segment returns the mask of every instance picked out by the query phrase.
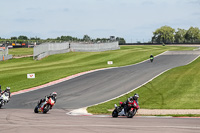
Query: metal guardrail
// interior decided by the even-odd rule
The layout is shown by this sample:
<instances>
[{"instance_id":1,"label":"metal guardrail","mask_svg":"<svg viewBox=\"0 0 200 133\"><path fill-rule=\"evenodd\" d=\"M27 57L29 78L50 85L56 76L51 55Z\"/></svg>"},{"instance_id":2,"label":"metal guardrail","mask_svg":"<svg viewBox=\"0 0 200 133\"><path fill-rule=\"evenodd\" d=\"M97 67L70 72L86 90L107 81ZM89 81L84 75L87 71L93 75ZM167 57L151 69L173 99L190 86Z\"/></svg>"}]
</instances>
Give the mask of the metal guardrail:
<instances>
[{"instance_id":1,"label":"metal guardrail","mask_svg":"<svg viewBox=\"0 0 200 133\"><path fill-rule=\"evenodd\" d=\"M66 43L46 43L39 45L38 45L34 47L33 58L36 59L40 59L45 57L49 55L61 53L70 51L68 50L69 48L69 42L64 42Z\"/></svg>"},{"instance_id":2,"label":"metal guardrail","mask_svg":"<svg viewBox=\"0 0 200 133\"><path fill-rule=\"evenodd\" d=\"M0 61L5 60L11 59L12 57L12 55L8 55L8 47L5 47L5 49L1 48L0 49Z\"/></svg>"},{"instance_id":3,"label":"metal guardrail","mask_svg":"<svg viewBox=\"0 0 200 133\"><path fill-rule=\"evenodd\" d=\"M34 54L33 56L38 56L40 54L50 51L62 50L70 48L69 47L69 43L68 42L66 43L46 43L39 45L35 46L34 49L33 55Z\"/></svg>"},{"instance_id":4,"label":"metal guardrail","mask_svg":"<svg viewBox=\"0 0 200 133\"><path fill-rule=\"evenodd\" d=\"M34 49L33 58L38 60L43 58L49 55L62 53L71 52L69 51L78 52L91 52L102 51L113 50L120 49L118 42L102 43L87 44L81 43L72 43L67 42L63 43L46 43L39 45L35 46Z\"/></svg>"},{"instance_id":5,"label":"metal guardrail","mask_svg":"<svg viewBox=\"0 0 200 133\"><path fill-rule=\"evenodd\" d=\"M112 42L108 43L99 43L89 44L75 43L71 43L70 47L71 51L76 52L76 51L89 52L103 51L112 50L120 49L118 42Z\"/></svg>"}]
</instances>

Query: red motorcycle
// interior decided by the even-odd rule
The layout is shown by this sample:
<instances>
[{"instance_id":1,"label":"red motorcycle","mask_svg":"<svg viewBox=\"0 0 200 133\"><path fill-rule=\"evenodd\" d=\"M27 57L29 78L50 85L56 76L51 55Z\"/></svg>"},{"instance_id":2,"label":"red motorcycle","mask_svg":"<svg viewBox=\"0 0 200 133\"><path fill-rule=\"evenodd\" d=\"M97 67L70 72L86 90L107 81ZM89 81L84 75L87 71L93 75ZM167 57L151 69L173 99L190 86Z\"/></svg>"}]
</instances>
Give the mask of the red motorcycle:
<instances>
[{"instance_id":1,"label":"red motorcycle","mask_svg":"<svg viewBox=\"0 0 200 133\"><path fill-rule=\"evenodd\" d=\"M115 103L115 108L113 112L112 113L112 117L125 116L127 116L127 118L132 118L134 115L135 117L135 115L137 111L140 107L139 106L135 100L132 101L127 103L129 104L127 105L124 104L126 103L120 102L120 106L117 106ZM124 106L127 106L127 113L125 114L124 110Z\"/></svg>"},{"instance_id":2,"label":"red motorcycle","mask_svg":"<svg viewBox=\"0 0 200 133\"><path fill-rule=\"evenodd\" d=\"M49 98L46 97L46 100L39 105L39 102L38 105L35 107L34 112L36 113L40 113L38 112L45 113L46 113L54 106L55 102L51 97Z\"/></svg>"}]
</instances>

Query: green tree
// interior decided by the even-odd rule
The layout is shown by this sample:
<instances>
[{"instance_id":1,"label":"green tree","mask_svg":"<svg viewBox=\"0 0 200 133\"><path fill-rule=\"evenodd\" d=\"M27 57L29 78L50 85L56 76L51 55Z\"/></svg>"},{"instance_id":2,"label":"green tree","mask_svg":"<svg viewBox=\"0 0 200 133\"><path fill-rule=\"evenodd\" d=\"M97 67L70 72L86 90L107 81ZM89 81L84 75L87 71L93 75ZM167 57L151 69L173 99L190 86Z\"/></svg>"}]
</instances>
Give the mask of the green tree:
<instances>
[{"instance_id":1,"label":"green tree","mask_svg":"<svg viewBox=\"0 0 200 133\"><path fill-rule=\"evenodd\" d=\"M116 40L117 41L121 44L125 44L126 42L124 38L117 37Z\"/></svg>"},{"instance_id":2,"label":"green tree","mask_svg":"<svg viewBox=\"0 0 200 133\"><path fill-rule=\"evenodd\" d=\"M184 43L185 41L185 37L187 30L178 28L178 31L175 32L175 37L174 35L175 39L175 42L178 43Z\"/></svg>"},{"instance_id":3,"label":"green tree","mask_svg":"<svg viewBox=\"0 0 200 133\"><path fill-rule=\"evenodd\" d=\"M83 37L83 41L90 41L91 39L88 35L84 35Z\"/></svg>"},{"instance_id":4,"label":"green tree","mask_svg":"<svg viewBox=\"0 0 200 133\"><path fill-rule=\"evenodd\" d=\"M17 40L17 37L11 37L11 40Z\"/></svg>"},{"instance_id":5,"label":"green tree","mask_svg":"<svg viewBox=\"0 0 200 133\"><path fill-rule=\"evenodd\" d=\"M41 39L37 37L33 38L35 37L31 37L30 40L39 40Z\"/></svg>"},{"instance_id":6,"label":"green tree","mask_svg":"<svg viewBox=\"0 0 200 133\"><path fill-rule=\"evenodd\" d=\"M194 43L196 41L200 40L200 29L197 27L193 28L195 27L190 27L187 31L185 37L185 38L187 41L188 42Z\"/></svg>"},{"instance_id":7,"label":"green tree","mask_svg":"<svg viewBox=\"0 0 200 133\"><path fill-rule=\"evenodd\" d=\"M172 28L168 26L162 26L162 27L158 29L154 32L153 31L154 36L152 37L152 41L158 43L173 43L174 41L174 35L175 29Z\"/></svg>"},{"instance_id":8,"label":"green tree","mask_svg":"<svg viewBox=\"0 0 200 133\"><path fill-rule=\"evenodd\" d=\"M70 41L74 40L73 37L69 36L61 36L61 40L64 41Z\"/></svg>"},{"instance_id":9,"label":"green tree","mask_svg":"<svg viewBox=\"0 0 200 133\"><path fill-rule=\"evenodd\" d=\"M61 40L61 38L59 37L57 37L56 40Z\"/></svg>"},{"instance_id":10,"label":"green tree","mask_svg":"<svg viewBox=\"0 0 200 133\"><path fill-rule=\"evenodd\" d=\"M28 37L26 36L22 36L22 35L17 38L20 40L28 40Z\"/></svg>"}]
</instances>

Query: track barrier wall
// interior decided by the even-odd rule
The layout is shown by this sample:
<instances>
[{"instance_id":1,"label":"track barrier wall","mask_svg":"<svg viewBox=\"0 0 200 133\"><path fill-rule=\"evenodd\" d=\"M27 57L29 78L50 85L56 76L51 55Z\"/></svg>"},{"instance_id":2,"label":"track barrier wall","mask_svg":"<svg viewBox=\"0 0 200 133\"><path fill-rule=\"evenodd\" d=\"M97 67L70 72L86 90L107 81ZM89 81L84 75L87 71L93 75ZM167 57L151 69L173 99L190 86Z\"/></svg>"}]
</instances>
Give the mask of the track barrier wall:
<instances>
[{"instance_id":1,"label":"track barrier wall","mask_svg":"<svg viewBox=\"0 0 200 133\"><path fill-rule=\"evenodd\" d=\"M8 52L8 47L3 48L5 49L1 48L0 49L0 61L11 59L12 59L12 55L9 55Z\"/></svg>"},{"instance_id":2,"label":"track barrier wall","mask_svg":"<svg viewBox=\"0 0 200 133\"><path fill-rule=\"evenodd\" d=\"M34 47L34 51L33 58L37 60L39 60L47 56L55 54L66 53L71 51L74 52L93 52L102 51L113 50L120 49L118 42L100 43L89 44L79 43L72 43L67 42L63 43L47 43L39 45Z\"/></svg>"},{"instance_id":3,"label":"track barrier wall","mask_svg":"<svg viewBox=\"0 0 200 133\"><path fill-rule=\"evenodd\" d=\"M63 43L46 43L39 45L38 45L34 47L33 56L34 59L39 60L49 55L57 54L61 53L65 53L70 51L69 48L69 43L67 42Z\"/></svg>"},{"instance_id":4,"label":"track barrier wall","mask_svg":"<svg viewBox=\"0 0 200 133\"><path fill-rule=\"evenodd\" d=\"M120 49L118 42L111 42L109 43L105 43L89 44L75 43L71 43L70 46L71 51L76 52L95 52L102 51L113 50Z\"/></svg>"}]
</instances>

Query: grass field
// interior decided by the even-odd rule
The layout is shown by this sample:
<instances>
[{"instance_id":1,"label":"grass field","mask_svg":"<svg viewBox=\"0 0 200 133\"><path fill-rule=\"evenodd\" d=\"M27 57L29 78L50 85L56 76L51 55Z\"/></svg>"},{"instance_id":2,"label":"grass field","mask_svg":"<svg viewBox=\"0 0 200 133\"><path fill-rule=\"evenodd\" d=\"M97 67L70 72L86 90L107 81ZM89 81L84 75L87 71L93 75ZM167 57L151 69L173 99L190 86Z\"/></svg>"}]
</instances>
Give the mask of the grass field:
<instances>
[{"instance_id":1,"label":"grass field","mask_svg":"<svg viewBox=\"0 0 200 133\"><path fill-rule=\"evenodd\" d=\"M12 48L14 49L9 49L9 54L12 54L14 56L20 56L29 55L33 55L33 48Z\"/></svg>"},{"instance_id":2,"label":"grass field","mask_svg":"<svg viewBox=\"0 0 200 133\"><path fill-rule=\"evenodd\" d=\"M140 107L144 109L200 109L200 83L199 85L200 79L200 58L199 58L192 63L188 65L175 68L168 71L156 78L152 81L143 86L136 90L122 97L116 99L96 106L91 107L87 108L90 113L111 113L107 110L113 108L115 103L119 104L119 101L124 101L130 96L134 95L134 93L139 93L140 97L139 99Z\"/></svg>"},{"instance_id":3,"label":"grass field","mask_svg":"<svg viewBox=\"0 0 200 133\"><path fill-rule=\"evenodd\" d=\"M161 53L167 50L191 50L194 48L188 47L164 46L121 46L121 49L119 50L100 52L71 52L63 54L53 55L38 61L33 60L32 57L22 58L18 59L14 59L0 62L0 83L3 89L7 86L11 86L11 92L13 92L44 84L49 82L78 73L95 69L101 68L121 66L133 64L140 62L144 60L148 59L150 54L156 55ZM140 101L142 105L141 108L151 108L151 106L148 106L149 102L148 103L149 98L145 92L145 88L138 90L141 96L141 99ZM14 49L9 51L10 54L15 53L18 55L23 55L30 54L31 50L29 47L25 49L16 49L17 51ZM36 79L27 79L27 73L36 73ZM166 106L161 106L158 101L155 107L165 108ZM160 96L156 92L157 96L153 100L160 100ZM112 65L107 65L107 61L111 61L115 63ZM113 104L110 106L106 106L105 112L108 108L112 108ZM153 83L154 87L159 88L156 83ZM168 102L169 101L164 101L164 105ZM90 108L89 111L94 110ZM142 98L144 96L147 98ZM198 84L194 84L195 86Z\"/></svg>"}]
</instances>

